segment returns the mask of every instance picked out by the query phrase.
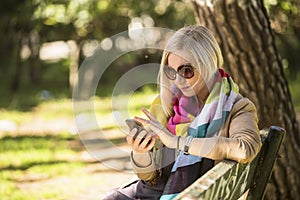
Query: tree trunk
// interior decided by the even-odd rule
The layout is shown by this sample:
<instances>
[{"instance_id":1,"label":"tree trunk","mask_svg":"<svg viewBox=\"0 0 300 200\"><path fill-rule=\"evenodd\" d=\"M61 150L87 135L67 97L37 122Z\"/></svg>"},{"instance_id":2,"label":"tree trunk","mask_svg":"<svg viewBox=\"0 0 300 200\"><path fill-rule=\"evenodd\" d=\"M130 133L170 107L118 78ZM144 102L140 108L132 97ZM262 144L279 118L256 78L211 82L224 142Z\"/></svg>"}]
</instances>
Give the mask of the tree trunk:
<instances>
[{"instance_id":1,"label":"tree trunk","mask_svg":"<svg viewBox=\"0 0 300 200\"><path fill-rule=\"evenodd\" d=\"M285 140L280 150L281 159L278 159L270 183L267 188L266 199L300 199L300 194L297 189L300 185L300 170L298 166L300 162L299 135L299 131L295 113L290 94L287 81L284 74L282 64L276 48L274 38L262 0L233 0L229 1L223 0L206 0L208 1L195 0L193 3L197 21L198 23L207 27L214 33L221 47L224 58L224 67L227 72L231 74L240 87L240 92L254 102L258 109L259 123L260 128L276 125L285 128L287 132Z\"/></svg>"},{"instance_id":2,"label":"tree trunk","mask_svg":"<svg viewBox=\"0 0 300 200\"><path fill-rule=\"evenodd\" d=\"M77 80L79 64L80 48L78 44L74 41L68 41L69 51L70 51L69 56L70 61L69 70L69 83L70 89L73 89L76 84Z\"/></svg>"},{"instance_id":3,"label":"tree trunk","mask_svg":"<svg viewBox=\"0 0 300 200\"><path fill-rule=\"evenodd\" d=\"M10 86L10 91L11 91L13 95L19 90L21 79L22 70L22 66L20 54L22 44L23 32L21 31L15 34L16 37L14 43L12 61L12 66L16 67L15 68L15 71L13 77L13 79Z\"/></svg>"},{"instance_id":4,"label":"tree trunk","mask_svg":"<svg viewBox=\"0 0 300 200\"><path fill-rule=\"evenodd\" d=\"M37 84L41 82L41 76L42 78L41 69L41 62L39 58L40 44L40 37L38 32L36 31L32 31L29 35L29 42L28 42L31 53L29 60L29 72L31 84Z\"/></svg>"}]
</instances>

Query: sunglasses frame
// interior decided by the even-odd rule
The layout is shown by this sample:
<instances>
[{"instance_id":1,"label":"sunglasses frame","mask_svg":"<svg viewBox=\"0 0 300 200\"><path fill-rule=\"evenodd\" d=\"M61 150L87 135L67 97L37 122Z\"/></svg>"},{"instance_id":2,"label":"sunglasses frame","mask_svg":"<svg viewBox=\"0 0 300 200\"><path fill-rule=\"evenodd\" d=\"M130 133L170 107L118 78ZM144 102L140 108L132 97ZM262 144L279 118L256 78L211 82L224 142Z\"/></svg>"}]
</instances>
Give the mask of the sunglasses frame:
<instances>
[{"instance_id":1,"label":"sunglasses frame","mask_svg":"<svg viewBox=\"0 0 300 200\"><path fill-rule=\"evenodd\" d=\"M165 74L167 77L168 78L171 80L175 80L176 78L176 74L177 74L183 78L187 79L191 79L195 74L194 71L195 67L191 64L182 64L184 65L180 65L177 69L178 70L176 70L171 67L167 65L164 66L163 70ZM190 77L186 77L181 74L180 75L180 70L185 67L188 67L192 69L192 75ZM175 76L174 78L170 76L166 70L166 69L170 69L171 71L175 72Z\"/></svg>"}]
</instances>

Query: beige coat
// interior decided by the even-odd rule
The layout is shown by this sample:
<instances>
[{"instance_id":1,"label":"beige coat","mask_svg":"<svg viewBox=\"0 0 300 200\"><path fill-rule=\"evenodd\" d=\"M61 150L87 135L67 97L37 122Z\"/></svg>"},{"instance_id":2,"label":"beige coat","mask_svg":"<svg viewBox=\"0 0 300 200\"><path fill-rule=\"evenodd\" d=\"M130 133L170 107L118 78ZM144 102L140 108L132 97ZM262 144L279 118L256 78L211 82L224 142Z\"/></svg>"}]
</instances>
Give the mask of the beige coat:
<instances>
[{"instance_id":1,"label":"beige coat","mask_svg":"<svg viewBox=\"0 0 300 200\"><path fill-rule=\"evenodd\" d=\"M228 159L243 163L249 162L253 160L259 151L261 146L261 142L258 128L257 123L258 122L256 109L253 103L248 99L240 96L234 105L223 126L220 130L218 136L210 138L205 138L197 139L190 148L209 149L209 151L204 151L198 153L202 156L216 161L214 162L216 163L221 160ZM132 165L139 178L143 180L151 180L155 178L157 173L156 165L154 159L152 158L152 162L149 166L143 167L137 165L131 156ZM158 156L151 156L156 157Z\"/></svg>"}]
</instances>

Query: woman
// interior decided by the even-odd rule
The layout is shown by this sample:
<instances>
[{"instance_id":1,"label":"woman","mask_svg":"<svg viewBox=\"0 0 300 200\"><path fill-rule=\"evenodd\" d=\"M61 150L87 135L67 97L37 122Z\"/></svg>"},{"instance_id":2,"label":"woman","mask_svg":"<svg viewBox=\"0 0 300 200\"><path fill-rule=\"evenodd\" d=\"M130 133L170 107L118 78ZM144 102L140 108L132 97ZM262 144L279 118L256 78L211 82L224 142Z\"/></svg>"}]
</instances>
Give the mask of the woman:
<instances>
[{"instance_id":1,"label":"woman","mask_svg":"<svg viewBox=\"0 0 300 200\"><path fill-rule=\"evenodd\" d=\"M209 30L202 26L190 26L178 30L169 40L164 51L158 78L160 86L160 94L150 107L150 111L141 109L149 119L135 117L136 121L146 125L146 129L139 132L133 128L127 137L127 142L132 148L131 159L132 165L139 179L125 187L116 190L106 197L106 199L171 199L191 184L220 161L224 159L229 159L244 163L249 162L255 157L261 146L257 121L256 108L250 100L241 96L238 91L238 87L229 75L221 69L223 60L219 46Z\"/></svg>"}]
</instances>

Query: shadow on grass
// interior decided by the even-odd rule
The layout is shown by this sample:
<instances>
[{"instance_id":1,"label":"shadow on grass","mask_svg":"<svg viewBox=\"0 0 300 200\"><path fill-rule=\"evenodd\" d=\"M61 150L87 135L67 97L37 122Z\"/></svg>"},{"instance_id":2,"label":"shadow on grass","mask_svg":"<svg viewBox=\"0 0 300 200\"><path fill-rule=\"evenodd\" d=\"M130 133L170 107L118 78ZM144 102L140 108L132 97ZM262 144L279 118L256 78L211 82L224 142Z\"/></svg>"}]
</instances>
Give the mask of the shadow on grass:
<instances>
[{"instance_id":1,"label":"shadow on grass","mask_svg":"<svg viewBox=\"0 0 300 200\"><path fill-rule=\"evenodd\" d=\"M63 149L71 149L75 151L79 151L83 149L80 147L80 143L78 141L78 145L69 145L70 143L78 140L78 137L76 135L64 134L59 134L57 135L45 135L41 136L33 135L21 135L13 136L9 135L3 136L0 140L0 152L8 151L29 150L34 149L38 151L38 150L43 149L54 149L58 150Z\"/></svg>"},{"instance_id":2,"label":"shadow on grass","mask_svg":"<svg viewBox=\"0 0 300 200\"><path fill-rule=\"evenodd\" d=\"M25 171L32 168L37 168L41 171L59 165L73 166L93 164L110 161L113 160L121 163L128 162L129 158L123 155L112 156L101 160L92 159L92 154L90 159L84 159L81 154L86 151L77 135L62 134L60 135L30 136L5 136L0 139L0 171ZM105 141L98 139L92 139L87 141L100 149L105 149ZM126 142L124 138L115 138L110 140L114 145L122 144ZM102 169L98 172L111 171L112 169Z\"/></svg>"},{"instance_id":3,"label":"shadow on grass","mask_svg":"<svg viewBox=\"0 0 300 200\"><path fill-rule=\"evenodd\" d=\"M32 167L38 166L42 166L62 164L83 164L87 162L74 161L60 160L52 160L54 161L37 162L32 162L28 163L25 165L17 166L11 165L4 167L0 167L0 170L6 170L13 171L20 170L24 171Z\"/></svg>"}]
</instances>

